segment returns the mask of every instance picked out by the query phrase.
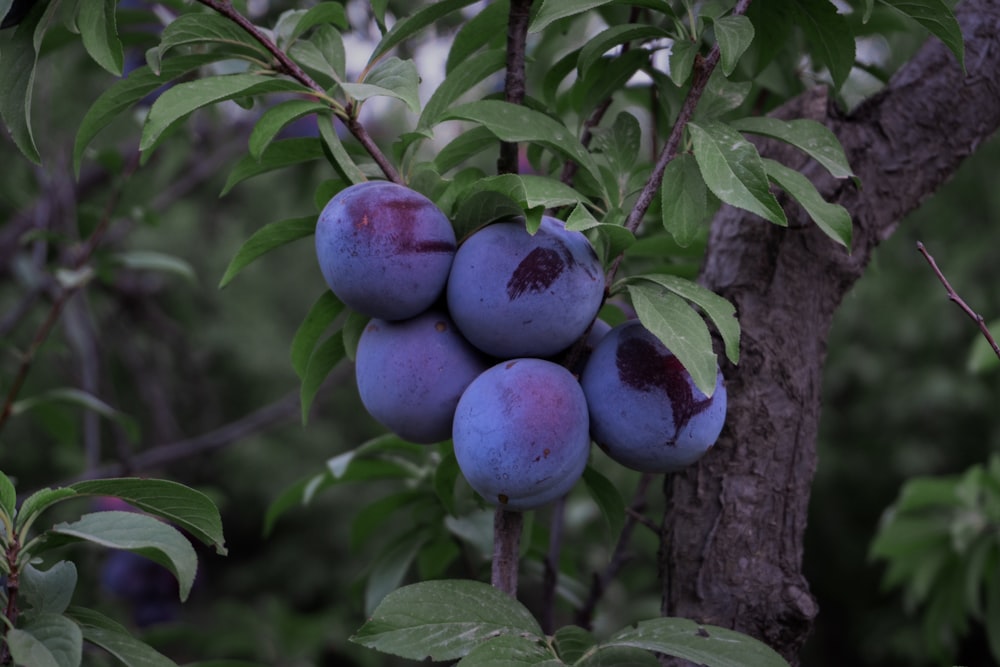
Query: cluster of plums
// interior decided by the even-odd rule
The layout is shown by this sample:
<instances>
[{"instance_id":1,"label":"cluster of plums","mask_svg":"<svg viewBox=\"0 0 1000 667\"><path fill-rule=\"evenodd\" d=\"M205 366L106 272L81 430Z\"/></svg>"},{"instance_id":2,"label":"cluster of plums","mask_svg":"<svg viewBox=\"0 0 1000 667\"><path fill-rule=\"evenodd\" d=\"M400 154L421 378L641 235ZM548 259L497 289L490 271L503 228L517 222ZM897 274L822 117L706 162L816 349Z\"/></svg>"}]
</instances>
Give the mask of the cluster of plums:
<instances>
[{"instance_id":1,"label":"cluster of plums","mask_svg":"<svg viewBox=\"0 0 1000 667\"><path fill-rule=\"evenodd\" d=\"M372 318L359 339L356 357L356 379L362 403L374 418L404 439L422 444L452 439L458 464L472 488L490 503L516 511L534 508L561 497L573 487L585 468L592 439L619 463L644 472L675 471L697 460L717 439L725 417L726 397L720 372L712 398L700 392L676 357L635 319L611 329L592 327L604 300L606 277L589 239L547 215L534 235L519 222L497 222L471 233L459 246L450 220L430 199L401 185L373 180L348 187L330 200L319 217L314 241L322 274L335 295L347 306ZM589 333L590 356L576 374L554 361Z\"/></svg>"}]
</instances>

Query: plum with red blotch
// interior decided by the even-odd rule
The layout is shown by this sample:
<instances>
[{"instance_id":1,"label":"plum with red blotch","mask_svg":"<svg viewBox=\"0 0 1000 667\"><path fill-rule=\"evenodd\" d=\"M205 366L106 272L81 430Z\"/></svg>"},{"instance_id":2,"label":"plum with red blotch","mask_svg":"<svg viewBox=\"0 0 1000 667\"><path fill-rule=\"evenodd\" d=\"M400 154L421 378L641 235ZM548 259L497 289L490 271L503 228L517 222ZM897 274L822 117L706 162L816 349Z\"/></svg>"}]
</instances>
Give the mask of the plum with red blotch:
<instances>
[{"instance_id":1,"label":"plum with red blotch","mask_svg":"<svg viewBox=\"0 0 1000 667\"><path fill-rule=\"evenodd\" d=\"M317 256L323 277L335 295L349 307L365 315L387 320L399 320L414 317L430 307L444 290L456 248L454 231L447 217L430 199L404 186L384 181L370 181L350 186L333 197L320 214L316 228L315 241Z\"/></svg>"},{"instance_id":2,"label":"plum with red blotch","mask_svg":"<svg viewBox=\"0 0 1000 667\"><path fill-rule=\"evenodd\" d=\"M412 319L393 322L376 319L369 321L359 340L356 358L356 379L362 403L375 419L401 437L412 442L427 444L450 439L455 408L463 391L477 376L488 368L491 362L460 335L451 320L442 311L430 310Z\"/></svg>"},{"instance_id":3,"label":"plum with red blotch","mask_svg":"<svg viewBox=\"0 0 1000 667\"><path fill-rule=\"evenodd\" d=\"M551 356L566 348L582 336L596 315L603 299L605 280L600 261L587 238L579 232L567 230L561 221L545 215L536 234L529 234L523 224L512 222L492 224L470 235L458 249L448 282L447 293L448 308L459 329L471 343L491 355L502 358Z\"/></svg>"},{"instance_id":4,"label":"plum with red blotch","mask_svg":"<svg viewBox=\"0 0 1000 667\"><path fill-rule=\"evenodd\" d=\"M455 413L453 435L455 455L460 468L472 488L491 504L510 510L529 510L555 500L568 493L582 474L588 460L590 444L586 399L576 378L562 366L541 359L521 358L502 362L492 367L474 380L462 395Z\"/></svg>"},{"instance_id":5,"label":"plum with red blotch","mask_svg":"<svg viewBox=\"0 0 1000 667\"><path fill-rule=\"evenodd\" d=\"M727 396L721 373L717 374L715 390L710 398L696 387L689 373L663 343L636 319L619 324L603 337L588 360L581 377L581 384L587 398L593 439L611 458L630 468L644 472L657 473L676 471L697 461L717 440L726 416Z\"/></svg>"}]
</instances>

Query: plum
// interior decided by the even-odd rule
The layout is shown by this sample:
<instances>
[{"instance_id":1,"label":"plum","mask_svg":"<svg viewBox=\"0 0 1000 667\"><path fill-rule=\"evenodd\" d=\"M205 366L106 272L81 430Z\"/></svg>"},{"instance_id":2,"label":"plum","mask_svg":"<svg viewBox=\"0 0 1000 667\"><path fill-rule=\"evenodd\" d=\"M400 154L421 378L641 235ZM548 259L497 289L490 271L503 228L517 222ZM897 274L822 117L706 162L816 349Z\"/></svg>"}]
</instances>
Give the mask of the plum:
<instances>
[{"instance_id":1,"label":"plum","mask_svg":"<svg viewBox=\"0 0 1000 667\"><path fill-rule=\"evenodd\" d=\"M658 338L636 320L629 320L615 327L603 337L589 358L580 380L588 403L592 438L611 458L630 468L644 472L656 473L676 471L697 461L717 440L725 420L727 399L721 371L717 375L716 389L710 398L697 388L686 369Z\"/></svg>"},{"instance_id":2,"label":"plum","mask_svg":"<svg viewBox=\"0 0 1000 667\"><path fill-rule=\"evenodd\" d=\"M461 336L452 322L443 312L431 309L412 319L401 321L371 320L359 339L356 360L356 377L361 400L368 412L379 422L404 439L424 444L446 440L450 437L454 411L462 393L472 380L488 368L491 362Z\"/></svg>"},{"instance_id":3,"label":"plum","mask_svg":"<svg viewBox=\"0 0 1000 667\"><path fill-rule=\"evenodd\" d=\"M551 356L566 348L583 335L599 310L604 295L604 276L600 262L587 238L579 232L566 230L561 220L545 216L538 231L532 236L520 223L495 223L474 233L458 248L446 290L449 311L463 335L474 345L491 355L502 358Z\"/></svg>"},{"instance_id":4,"label":"plum","mask_svg":"<svg viewBox=\"0 0 1000 667\"><path fill-rule=\"evenodd\" d=\"M569 492L582 474L588 460L590 443L586 400L577 379L562 366L541 359L523 358L501 362L477 377L462 395L455 413L453 433L454 449L459 466L472 488L491 504L511 510L526 510L535 508L557 499Z\"/></svg>"},{"instance_id":5,"label":"plum","mask_svg":"<svg viewBox=\"0 0 1000 667\"><path fill-rule=\"evenodd\" d=\"M349 307L363 314L385 320L399 320L414 317L430 307L444 290L456 248L455 234L448 218L430 199L401 185L383 181L371 181L348 187L333 197L320 214L316 228L315 241L317 256L323 277L335 295Z\"/></svg>"}]
</instances>

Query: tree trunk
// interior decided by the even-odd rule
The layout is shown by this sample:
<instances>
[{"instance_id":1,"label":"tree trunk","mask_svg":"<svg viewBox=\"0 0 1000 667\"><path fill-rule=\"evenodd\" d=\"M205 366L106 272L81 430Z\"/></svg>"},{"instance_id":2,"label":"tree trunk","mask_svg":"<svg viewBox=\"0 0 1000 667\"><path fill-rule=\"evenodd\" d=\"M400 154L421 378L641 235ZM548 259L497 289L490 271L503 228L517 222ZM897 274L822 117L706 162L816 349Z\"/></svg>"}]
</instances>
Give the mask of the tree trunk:
<instances>
[{"instance_id":1,"label":"tree trunk","mask_svg":"<svg viewBox=\"0 0 1000 667\"><path fill-rule=\"evenodd\" d=\"M696 467L669 477L664 486L668 504L662 535L663 613L742 630L767 642L795 665L819 609L801 570L810 489L817 460L816 447L827 336L835 310L862 273L876 245L891 234L902 217L914 209L952 175L964 159L1000 126L1000 4L993 0L965 0L956 11L966 40L966 75L943 43L933 38L891 80L884 91L845 117L834 110L820 90L795 98L775 113L782 117L810 117L826 124L839 137L862 186L829 177L817 164L772 143L761 143L762 151L806 172L827 199L845 205L854 219L854 243L850 254L826 237L796 204L785 205L790 227L783 229L737 209L724 208L713 222L701 281L734 303L742 328L740 364L724 368L730 402L727 424L717 445Z\"/></svg>"}]
</instances>

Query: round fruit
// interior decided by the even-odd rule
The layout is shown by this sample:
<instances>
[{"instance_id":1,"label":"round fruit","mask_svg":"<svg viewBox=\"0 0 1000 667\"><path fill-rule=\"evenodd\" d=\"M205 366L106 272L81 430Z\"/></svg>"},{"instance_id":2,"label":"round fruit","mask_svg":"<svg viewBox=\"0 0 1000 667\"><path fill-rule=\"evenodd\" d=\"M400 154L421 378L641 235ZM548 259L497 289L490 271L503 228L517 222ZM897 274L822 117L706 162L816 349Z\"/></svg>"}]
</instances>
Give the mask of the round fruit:
<instances>
[{"instance_id":1,"label":"round fruit","mask_svg":"<svg viewBox=\"0 0 1000 667\"><path fill-rule=\"evenodd\" d=\"M586 401L579 384L571 373L559 365L539 359L514 359L494 366L475 379L462 395L455 413L453 436L455 453L459 466L472 488L490 503L510 510L526 510L538 507L566 495L580 477L588 461L590 441Z\"/></svg>"},{"instance_id":2,"label":"round fruit","mask_svg":"<svg viewBox=\"0 0 1000 667\"><path fill-rule=\"evenodd\" d=\"M387 320L398 320L413 317L430 307L443 291L454 256L456 244L453 228L445 215L431 200L403 186L383 181L372 181L350 186L333 197L320 214L315 235L316 252L322 274L334 294L349 307L366 315Z\"/></svg>"},{"instance_id":3,"label":"round fruit","mask_svg":"<svg viewBox=\"0 0 1000 667\"><path fill-rule=\"evenodd\" d=\"M582 336L596 315L603 299L604 279L601 264L587 238L582 233L566 230L561 220L545 216L537 232L531 236L520 223L499 223L488 226L471 235L458 249L448 282L447 297L449 310L458 327L471 343L491 355L506 358L551 356L566 348Z\"/></svg>"},{"instance_id":4,"label":"round fruit","mask_svg":"<svg viewBox=\"0 0 1000 667\"><path fill-rule=\"evenodd\" d=\"M356 358L356 379L362 403L375 419L401 437L412 442L426 444L446 440L450 437L455 408L464 389L489 366L485 357L462 337L446 314L432 310L408 320L392 322L376 319L369 322L359 340Z\"/></svg>"},{"instance_id":5,"label":"round fruit","mask_svg":"<svg viewBox=\"0 0 1000 667\"><path fill-rule=\"evenodd\" d=\"M721 372L717 375L716 389L710 398L697 388L689 374L676 357L650 332L634 319L617 326L604 336L587 361L580 381L588 402L592 435L596 443L613 459L632 469L653 473L676 471L695 462L716 442L725 421L727 398Z\"/></svg>"}]
</instances>

